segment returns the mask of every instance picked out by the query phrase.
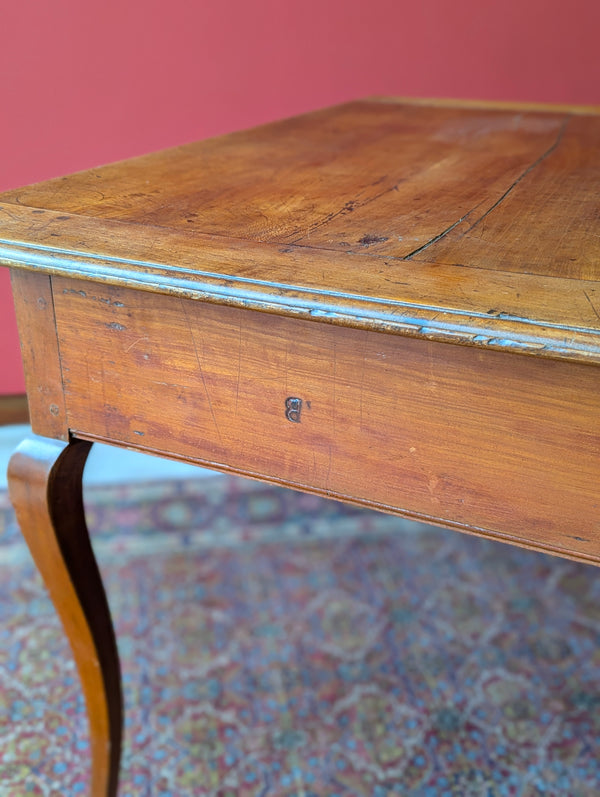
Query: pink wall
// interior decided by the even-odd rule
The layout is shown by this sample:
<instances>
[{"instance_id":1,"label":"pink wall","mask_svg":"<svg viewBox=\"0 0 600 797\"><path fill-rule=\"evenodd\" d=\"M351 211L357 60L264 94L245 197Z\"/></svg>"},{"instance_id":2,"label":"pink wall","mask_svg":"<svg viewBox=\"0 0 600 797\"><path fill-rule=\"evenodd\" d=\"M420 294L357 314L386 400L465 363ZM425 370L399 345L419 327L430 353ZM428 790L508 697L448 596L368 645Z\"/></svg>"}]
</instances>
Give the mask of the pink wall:
<instances>
[{"instance_id":1,"label":"pink wall","mask_svg":"<svg viewBox=\"0 0 600 797\"><path fill-rule=\"evenodd\" d=\"M0 190L160 148L236 129L359 96L378 94L468 97L590 103L600 103L600 64L597 37L600 26L600 2L590 0L505 0L495 3L467 0L309 0L293 3L282 0L107 0L100 4L76 0L25 0L0 5ZM0 394L24 390L6 269L0 269Z\"/></svg>"}]
</instances>

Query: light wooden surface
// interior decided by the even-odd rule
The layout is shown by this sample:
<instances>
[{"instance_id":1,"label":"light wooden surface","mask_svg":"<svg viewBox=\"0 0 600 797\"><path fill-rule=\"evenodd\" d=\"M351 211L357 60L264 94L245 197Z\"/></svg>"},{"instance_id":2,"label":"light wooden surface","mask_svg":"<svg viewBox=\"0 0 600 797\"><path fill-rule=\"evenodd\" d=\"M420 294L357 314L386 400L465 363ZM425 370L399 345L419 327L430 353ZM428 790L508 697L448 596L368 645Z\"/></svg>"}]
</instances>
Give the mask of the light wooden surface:
<instances>
[{"instance_id":1,"label":"light wooden surface","mask_svg":"<svg viewBox=\"0 0 600 797\"><path fill-rule=\"evenodd\" d=\"M0 196L0 262L12 267L32 420L38 434L72 441L66 450L96 439L233 471L585 561L600 563L600 214L600 118L597 109L506 106L374 98L20 189ZM60 526L33 453L16 458L13 492L29 540L36 522L44 523L49 541ZM115 707L119 700L108 689L101 706L90 702L94 748L95 795L116 794ZM64 581L47 562L53 543L37 547L37 560L60 610ZM114 649L102 662L105 673L119 672ZM65 622L74 649L79 651L80 629ZM85 527L77 523L70 533L85 540ZM83 580L89 562L74 565ZM28 516L25 495L38 508Z\"/></svg>"},{"instance_id":2,"label":"light wooden surface","mask_svg":"<svg viewBox=\"0 0 600 797\"><path fill-rule=\"evenodd\" d=\"M558 111L406 104L374 100L357 102L9 192L0 198L0 263L104 281L280 313L319 317L330 322L494 348L520 349L544 356L600 360L600 312L597 198L600 192L600 116Z\"/></svg>"}]
</instances>

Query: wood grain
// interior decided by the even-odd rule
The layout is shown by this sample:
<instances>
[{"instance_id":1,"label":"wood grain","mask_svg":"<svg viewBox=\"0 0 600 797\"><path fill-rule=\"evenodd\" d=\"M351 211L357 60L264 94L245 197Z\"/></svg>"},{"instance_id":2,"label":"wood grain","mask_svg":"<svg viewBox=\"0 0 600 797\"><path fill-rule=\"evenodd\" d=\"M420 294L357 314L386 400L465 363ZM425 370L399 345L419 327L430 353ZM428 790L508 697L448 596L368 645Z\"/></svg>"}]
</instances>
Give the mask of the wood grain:
<instances>
[{"instance_id":1,"label":"wood grain","mask_svg":"<svg viewBox=\"0 0 600 797\"><path fill-rule=\"evenodd\" d=\"M91 444L82 440L68 444L39 437L25 439L10 459L8 475L9 491L19 524L37 567L42 576L71 645L85 697L90 725L91 772L90 797L116 797L121 744L122 704L119 663L113 628L103 587L90 542L85 520L81 481L84 466Z\"/></svg>"},{"instance_id":2,"label":"wood grain","mask_svg":"<svg viewBox=\"0 0 600 797\"><path fill-rule=\"evenodd\" d=\"M167 293L176 292L208 301L244 304L278 314L313 313L340 325L388 330L433 340L457 338L467 345L498 349L539 350L540 356L599 361L600 222L595 205L600 189L600 117L584 109L504 107L365 100L95 169L0 196L0 261L6 265L85 277Z\"/></svg>"},{"instance_id":3,"label":"wood grain","mask_svg":"<svg viewBox=\"0 0 600 797\"><path fill-rule=\"evenodd\" d=\"M11 491L20 522L70 637L88 700L94 755L93 796L115 797L119 753L121 701L116 653L108 609L86 533L81 498L81 471L89 440L98 440L239 473L600 565L600 213L600 116L595 109L374 99L355 102L12 191L0 196L0 263L12 268L32 419L36 431L73 442L69 445L41 439L18 450L11 461Z\"/></svg>"},{"instance_id":4,"label":"wood grain","mask_svg":"<svg viewBox=\"0 0 600 797\"><path fill-rule=\"evenodd\" d=\"M549 273L573 279L597 278L599 263L599 241L598 210L600 187L600 116L592 118L577 117L566 120L552 145L510 185L491 207L475 214L468 214L441 239L416 255L415 259L446 264L468 263L485 261L486 269L513 270L522 273L545 275Z\"/></svg>"},{"instance_id":5,"label":"wood grain","mask_svg":"<svg viewBox=\"0 0 600 797\"><path fill-rule=\"evenodd\" d=\"M97 282L290 316L317 318L327 323L439 341L453 341L480 348L524 352L535 356L600 363L600 286L597 280L579 280L393 260L314 249L287 247L195 233L174 232L158 227L140 228L118 222L84 218L26 208L0 206L5 231L26 230L41 248L32 255L32 244L0 244L0 260L16 268L92 280ZM41 235L36 225L44 218ZM126 248L129 259L118 257Z\"/></svg>"},{"instance_id":6,"label":"wood grain","mask_svg":"<svg viewBox=\"0 0 600 797\"><path fill-rule=\"evenodd\" d=\"M528 168L555 144L569 116L558 113L537 113L357 102L310 114L59 179L6 194L4 201L82 215L205 232L256 241L307 244L314 248L347 250L363 249L401 258L409 256L474 209L487 208Z\"/></svg>"},{"instance_id":7,"label":"wood grain","mask_svg":"<svg viewBox=\"0 0 600 797\"><path fill-rule=\"evenodd\" d=\"M65 410L61 369L54 315L51 281L47 275L39 273L13 270L10 275L15 304L22 356L24 365L30 418L33 430L36 434L68 441L68 430Z\"/></svg>"},{"instance_id":8,"label":"wood grain","mask_svg":"<svg viewBox=\"0 0 600 797\"><path fill-rule=\"evenodd\" d=\"M596 367L554 362L336 327L128 290L109 289L56 278L56 312L63 363L69 426L76 435L102 439L260 477L463 529L516 539L539 548L600 559L600 449L598 371ZM286 401L290 396L303 399L301 423L286 419Z\"/></svg>"}]
</instances>

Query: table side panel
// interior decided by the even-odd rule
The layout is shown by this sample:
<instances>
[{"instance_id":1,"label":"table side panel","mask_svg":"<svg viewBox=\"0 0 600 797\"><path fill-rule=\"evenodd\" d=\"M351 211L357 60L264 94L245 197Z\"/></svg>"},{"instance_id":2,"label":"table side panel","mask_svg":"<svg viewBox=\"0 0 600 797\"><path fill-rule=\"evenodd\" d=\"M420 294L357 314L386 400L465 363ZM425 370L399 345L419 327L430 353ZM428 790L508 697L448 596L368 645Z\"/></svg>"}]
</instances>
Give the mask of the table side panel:
<instances>
[{"instance_id":1,"label":"table side panel","mask_svg":"<svg viewBox=\"0 0 600 797\"><path fill-rule=\"evenodd\" d=\"M30 419L34 433L67 441L69 435L66 416L58 345L54 314L51 280L48 274L11 270L11 281L19 332L21 351L25 373Z\"/></svg>"},{"instance_id":2,"label":"table side panel","mask_svg":"<svg viewBox=\"0 0 600 797\"><path fill-rule=\"evenodd\" d=\"M600 558L600 430L600 368L407 338L60 278L53 280L69 427L76 433L209 464L471 530L479 530L567 554Z\"/></svg>"}]
</instances>

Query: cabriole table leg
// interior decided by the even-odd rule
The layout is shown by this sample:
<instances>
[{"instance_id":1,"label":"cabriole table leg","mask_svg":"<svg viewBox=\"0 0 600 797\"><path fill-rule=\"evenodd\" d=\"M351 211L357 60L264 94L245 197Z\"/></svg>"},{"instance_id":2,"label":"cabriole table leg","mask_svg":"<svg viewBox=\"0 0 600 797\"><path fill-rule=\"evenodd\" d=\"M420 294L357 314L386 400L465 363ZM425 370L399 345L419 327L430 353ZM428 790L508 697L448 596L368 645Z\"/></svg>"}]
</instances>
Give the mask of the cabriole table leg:
<instances>
[{"instance_id":1,"label":"cabriole table leg","mask_svg":"<svg viewBox=\"0 0 600 797\"><path fill-rule=\"evenodd\" d=\"M82 493L82 477L84 465L92 444L84 441L65 442L39 437L27 438L17 449L10 460L8 475L10 497L16 512L18 522L64 627L72 648L86 701L89 720L92 766L90 794L94 797L114 797L117 793L117 786L122 734L122 698L119 661L113 627L100 575L90 542L84 512Z\"/></svg>"}]
</instances>

